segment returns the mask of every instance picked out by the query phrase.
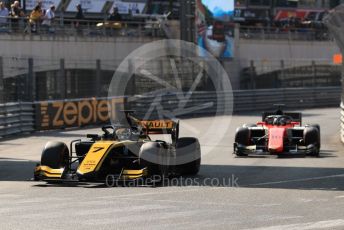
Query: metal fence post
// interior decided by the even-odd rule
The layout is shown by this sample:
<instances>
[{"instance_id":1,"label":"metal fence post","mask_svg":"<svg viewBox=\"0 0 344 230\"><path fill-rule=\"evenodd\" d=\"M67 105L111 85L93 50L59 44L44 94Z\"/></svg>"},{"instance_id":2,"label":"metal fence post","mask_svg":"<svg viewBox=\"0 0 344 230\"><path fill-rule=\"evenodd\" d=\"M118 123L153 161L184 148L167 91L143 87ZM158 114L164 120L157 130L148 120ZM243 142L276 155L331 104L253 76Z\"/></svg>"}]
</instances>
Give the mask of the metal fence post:
<instances>
[{"instance_id":1,"label":"metal fence post","mask_svg":"<svg viewBox=\"0 0 344 230\"><path fill-rule=\"evenodd\" d=\"M135 72L136 74L135 65L135 60L131 59L129 59L128 62L128 72L131 73L131 76L128 76L131 78L129 82L129 90L127 89L128 90L128 94L131 95L135 95L137 93L136 90L136 76Z\"/></svg>"},{"instance_id":2,"label":"metal fence post","mask_svg":"<svg viewBox=\"0 0 344 230\"><path fill-rule=\"evenodd\" d=\"M285 64L284 60L281 60L280 62L281 74L281 78L280 80L281 84L279 84L277 76L275 79L274 86L275 88L282 87L282 88L284 87L283 82L284 82L286 77L285 76Z\"/></svg>"},{"instance_id":3,"label":"metal fence post","mask_svg":"<svg viewBox=\"0 0 344 230\"><path fill-rule=\"evenodd\" d=\"M341 80L343 83L344 79L344 62L342 62L341 69ZM344 84L342 84L342 91L341 100L344 104ZM344 52L342 52L342 55L344 55ZM343 131L344 133L344 130Z\"/></svg>"},{"instance_id":4,"label":"metal fence post","mask_svg":"<svg viewBox=\"0 0 344 230\"><path fill-rule=\"evenodd\" d=\"M101 60L97 59L96 62L96 74L94 88L94 95L95 97L99 96L103 96L101 94L101 86L100 88L101 84Z\"/></svg>"},{"instance_id":5,"label":"metal fence post","mask_svg":"<svg viewBox=\"0 0 344 230\"><path fill-rule=\"evenodd\" d=\"M3 103L5 103L4 96L5 95L4 90L5 90L4 87L4 76L3 63L3 59L4 58L0 57L0 104Z\"/></svg>"},{"instance_id":6,"label":"metal fence post","mask_svg":"<svg viewBox=\"0 0 344 230\"><path fill-rule=\"evenodd\" d=\"M33 58L29 58L28 61L28 72L27 79L26 90L27 100L31 102L33 102L35 101L36 91L36 84L34 72L34 62Z\"/></svg>"},{"instance_id":7,"label":"metal fence post","mask_svg":"<svg viewBox=\"0 0 344 230\"><path fill-rule=\"evenodd\" d=\"M255 71L254 62L252 59L250 62L250 75L251 89L255 89L256 88L255 79L254 80L255 76Z\"/></svg>"},{"instance_id":8,"label":"metal fence post","mask_svg":"<svg viewBox=\"0 0 344 230\"><path fill-rule=\"evenodd\" d=\"M316 64L314 60L312 62L312 73L313 71L312 76L312 87L316 87L316 82L317 84L316 79L316 73L317 75L316 70Z\"/></svg>"},{"instance_id":9,"label":"metal fence post","mask_svg":"<svg viewBox=\"0 0 344 230\"><path fill-rule=\"evenodd\" d=\"M59 67L60 65L58 77L59 87L59 92L61 99L65 99L66 97L66 83L65 66L65 61L64 59L60 59L60 62Z\"/></svg>"},{"instance_id":10,"label":"metal fence post","mask_svg":"<svg viewBox=\"0 0 344 230\"><path fill-rule=\"evenodd\" d=\"M181 40L183 40L191 42L195 42L195 23L194 25L195 9L196 4L195 0L180 0L180 7L181 11L180 13L181 17L180 21L185 23L181 23Z\"/></svg>"}]
</instances>

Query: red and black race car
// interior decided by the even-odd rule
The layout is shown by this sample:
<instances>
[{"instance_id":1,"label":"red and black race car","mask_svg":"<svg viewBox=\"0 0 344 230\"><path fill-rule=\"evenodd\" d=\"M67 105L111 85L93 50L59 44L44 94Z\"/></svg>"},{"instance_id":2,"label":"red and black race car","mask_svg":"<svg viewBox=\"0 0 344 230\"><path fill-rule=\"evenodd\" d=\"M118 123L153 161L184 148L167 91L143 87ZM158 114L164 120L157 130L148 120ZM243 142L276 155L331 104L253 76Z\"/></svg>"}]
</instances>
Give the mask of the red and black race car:
<instances>
[{"instance_id":1,"label":"red and black race car","mask_svg":"<svg viewBox=\"0 0 344 230\"><path fill-rule=\"evenodd\" d=\"M242 157L252 154L268 154L281 156L284 155L308 155L318 157L320 153L321 142L320 141L320 126L316 124L302 126L302 113L293 113L283 112L280 108L275 112L264 112L262 116L262 122L257 122L257 124L248 125L246 124L236 130L234 148L234 152L237 156Z\"/></svg>"}]
</instances>

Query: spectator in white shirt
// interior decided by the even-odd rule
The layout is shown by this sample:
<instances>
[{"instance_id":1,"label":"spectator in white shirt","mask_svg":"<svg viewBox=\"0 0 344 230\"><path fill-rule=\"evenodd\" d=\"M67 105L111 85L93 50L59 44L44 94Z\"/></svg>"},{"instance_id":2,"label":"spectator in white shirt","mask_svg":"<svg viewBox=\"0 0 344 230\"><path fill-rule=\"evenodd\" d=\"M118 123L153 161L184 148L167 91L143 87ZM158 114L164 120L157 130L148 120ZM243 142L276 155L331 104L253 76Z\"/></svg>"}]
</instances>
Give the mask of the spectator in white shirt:
<instances>
[{"instance_id":1,"label":"spectator in white shirt","mask_svg":"<svg viewBox=\"0 0 344 230\"><path fill-rule=\"evenodd\" d=\"M53 19L54 21L55 15L55 6L53 5L52 4L48 10L47 9L43 18L43 20L42 25L47 28L48 31L51 32L52 32L51 29Z\"/></svg>"}]
</instances>

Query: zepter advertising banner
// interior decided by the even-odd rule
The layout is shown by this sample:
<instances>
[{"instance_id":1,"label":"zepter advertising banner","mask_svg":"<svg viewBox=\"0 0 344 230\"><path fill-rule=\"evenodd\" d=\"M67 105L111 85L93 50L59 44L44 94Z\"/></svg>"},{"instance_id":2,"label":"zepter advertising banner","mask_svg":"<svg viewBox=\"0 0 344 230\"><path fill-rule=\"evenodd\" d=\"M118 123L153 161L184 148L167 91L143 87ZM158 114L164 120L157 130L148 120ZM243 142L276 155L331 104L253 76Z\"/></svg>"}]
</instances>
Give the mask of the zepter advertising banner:
<instances>
[{"instance_id":1,"label":"zepter advertising banner","mask_svg":"<svg viewBox=\"0 0 344 230\"><path fill-rule=\"evenodd\" d=\"M71 0L66 10L68 12L76 12L76 6L81 3L82 8L85 13L102 13L106 7L108 10L108 8L117 7L120 14L142 14L143 11L146 5L146 1L135 1L115 0Z\"/></svg>"},{"instance_id":2,"label":"zepter advertising banner","mask_svg":"<svg viewBox=\"0 0 344 230\"><path fill-rule=\"evenodd\" d=\"M196 0L196 18L197 40L198 45L203 49L199 49L199 55L203 57L206 55L201 50L206 50L211 53L214 57L219 58L231 58L234 56L233 52L234 48L234 26L233 22L234 8L234 0Z\"/></svg>"},{"instance_id":3,"label":"zepter advertising banner","mask_svg":"<svg viewBox=\"0 0 344 230\"><path fill-rule=\"evenodd\" d=\"M63 128L68 127L79 127L87 125L106 123L111 120L116 119L118 112L124 109L124 105L125 99L121 97L122 98L98 99L87 99L64 101L56 101L38 102L35 107L36 107L36 130L47 130Z\"/></svg>"}]
</instances>

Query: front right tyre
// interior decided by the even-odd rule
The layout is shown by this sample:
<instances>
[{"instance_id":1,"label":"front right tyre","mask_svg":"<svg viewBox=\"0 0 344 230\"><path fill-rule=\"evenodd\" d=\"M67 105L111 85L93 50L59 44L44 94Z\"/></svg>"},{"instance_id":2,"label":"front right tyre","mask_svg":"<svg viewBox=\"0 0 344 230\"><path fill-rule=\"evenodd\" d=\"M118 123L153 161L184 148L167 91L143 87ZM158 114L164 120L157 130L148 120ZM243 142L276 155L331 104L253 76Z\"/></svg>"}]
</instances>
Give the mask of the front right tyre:
<instances>
[{"instance_id":1,"label":"front right tyre","mask_svg":"<svg viewBox=\"0 0 344 230\"><path fill-rule=\"evenodd\" d=\"M305 146L312 149L311 153L309 155L316 157L319 157L320 155L320 145L321 147L320 140L320 132L318 128L313 126L309 126L304 129L304 133L303 138Z\"/></svg>"}]
</instances>

